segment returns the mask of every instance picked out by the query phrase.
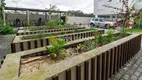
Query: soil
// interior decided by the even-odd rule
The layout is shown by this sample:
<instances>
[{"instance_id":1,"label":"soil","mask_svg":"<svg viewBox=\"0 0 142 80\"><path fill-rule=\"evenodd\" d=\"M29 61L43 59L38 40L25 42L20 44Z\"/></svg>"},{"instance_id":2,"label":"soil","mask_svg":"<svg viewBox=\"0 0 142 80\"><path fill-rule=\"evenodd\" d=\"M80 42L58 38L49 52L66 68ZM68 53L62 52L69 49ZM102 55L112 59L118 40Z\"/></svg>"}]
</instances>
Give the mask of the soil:
<instances>
[{"instance_id":1,"label":"soil","mask_svg":"<svg viewBox=\"0 0 142 80\"><path fill-rule=\"evenodd\" d=\"M40 69L45 68L50 65L53 64L60 62L60 61L64 59L59 58L53 59L48 55L44 56L40 56L30 57L22 59L21 59L20 74L20 75L34 72L38 71ZM73 57L80 54L79 52L78 54L76 48L68 48L67 50L66 48L67 55L66 59L69 58Z\"/></svg>"}]
</instances>

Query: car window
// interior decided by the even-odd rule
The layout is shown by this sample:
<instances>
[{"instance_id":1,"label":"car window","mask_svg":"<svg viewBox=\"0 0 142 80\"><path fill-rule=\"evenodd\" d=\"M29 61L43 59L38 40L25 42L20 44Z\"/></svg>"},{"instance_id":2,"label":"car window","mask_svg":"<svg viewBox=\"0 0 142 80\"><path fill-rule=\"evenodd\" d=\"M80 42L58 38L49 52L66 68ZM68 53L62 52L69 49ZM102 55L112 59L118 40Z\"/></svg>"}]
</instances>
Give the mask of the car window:
<instances>
[{"instance_id":1,"label":"car window","mask_svg":"<svg viewBox=\"0 0 142 80\"><path fill-rule=\"evenodd\" d=\"M95 21L98 21L98 19L95 19Z\"/></svg>"},{"instance_id":2,"label":"car window","mask_svg":"<svg viewBox=\"0 0 142 80\"><path fill-rule=\"evenodd\" d=\"M91 20L94 21L94 19Z\"/></svg>"},{"instance_id":3,"label":"car window","mask_svg":"<svg viewBox=\"0 0 142 80\"><path fill-rule=\"evenodd\" d=\"M103 22L103 19L99 19L100 22Z\"/></svg>"}]
</instances>

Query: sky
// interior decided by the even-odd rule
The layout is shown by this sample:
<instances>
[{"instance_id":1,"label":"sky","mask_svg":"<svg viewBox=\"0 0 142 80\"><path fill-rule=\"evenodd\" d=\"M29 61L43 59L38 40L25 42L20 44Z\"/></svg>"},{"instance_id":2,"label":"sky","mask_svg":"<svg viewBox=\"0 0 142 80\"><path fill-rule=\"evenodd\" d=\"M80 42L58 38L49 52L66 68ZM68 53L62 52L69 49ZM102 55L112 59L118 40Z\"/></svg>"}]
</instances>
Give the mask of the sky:
<instances>
[{"instance_id":1,"label":"sky","mask_svg":"<svg viewBox=\"0 0 142 80\"><path fill-rule=\"evenodd\" d=\"M73 10L80 10L84 12L85 13L93 13L93 9L94 5L93 2L94 4L94 0L5 0L6 3L8 7L16 7L16 3L17 3L17 7L25 8L29 8L42 9L49 8L49 6L50 4L58 6L56 7L62 11Z\"/></svg>"}]
</instances>

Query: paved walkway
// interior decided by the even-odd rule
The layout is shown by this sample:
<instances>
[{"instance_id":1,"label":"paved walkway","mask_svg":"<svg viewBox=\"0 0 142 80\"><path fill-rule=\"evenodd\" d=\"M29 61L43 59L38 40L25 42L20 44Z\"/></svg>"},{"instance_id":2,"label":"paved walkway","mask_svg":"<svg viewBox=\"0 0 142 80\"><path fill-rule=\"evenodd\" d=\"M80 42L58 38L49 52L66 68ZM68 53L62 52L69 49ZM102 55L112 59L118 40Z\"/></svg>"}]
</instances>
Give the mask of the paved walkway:
<instances>
[{"instance_id":1,"label":"paved walkway","mask_svg":"<svg viewBox=\"0 0 142 80\"><path fill-rule=\"evenodd\" d=\"M142 80L142 49L141 49L134 58L133 58L121 69L120 69L118 73L115 74L117 75L113 76L113 78L109 80Z\"/></svg>"},{"instance_id":2,"label":"paved walkway","mask_svg":"<svg viewBox=\"0 0 142 80\"><path fill-rule=\"evenodd\" d=\"M1 66L1 61L3 61L4 57L5 55L6 57L6 55L11 53L11 52L10 48L11 50L10 44L13 39L15 35L3 35L5 36L0 36L0 64Z\"/></svg>"}]
</instances>

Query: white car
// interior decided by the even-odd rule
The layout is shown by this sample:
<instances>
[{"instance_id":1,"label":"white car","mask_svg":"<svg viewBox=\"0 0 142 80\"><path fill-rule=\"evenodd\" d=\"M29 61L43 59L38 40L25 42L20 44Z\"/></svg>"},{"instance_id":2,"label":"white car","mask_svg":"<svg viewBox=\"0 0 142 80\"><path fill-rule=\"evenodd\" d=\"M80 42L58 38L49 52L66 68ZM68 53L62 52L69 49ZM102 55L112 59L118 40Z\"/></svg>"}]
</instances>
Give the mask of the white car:
<instances>
[{"instance_id":1,"label":"white car","mask_svg":"<svg viewBox=\"0 0 142 80\"><path fill-rule=\"evenodd\" d=\"M110 28L115 28L117 26L116 23L117 22L112 22L107 20L103 18L92 18L90 22L91 27L97 27Z\"/></svg>"}]
</instances>

